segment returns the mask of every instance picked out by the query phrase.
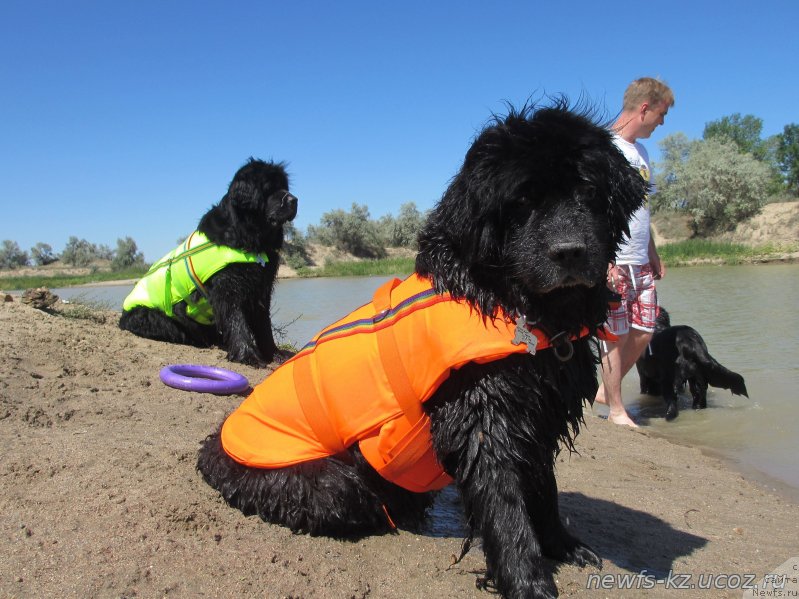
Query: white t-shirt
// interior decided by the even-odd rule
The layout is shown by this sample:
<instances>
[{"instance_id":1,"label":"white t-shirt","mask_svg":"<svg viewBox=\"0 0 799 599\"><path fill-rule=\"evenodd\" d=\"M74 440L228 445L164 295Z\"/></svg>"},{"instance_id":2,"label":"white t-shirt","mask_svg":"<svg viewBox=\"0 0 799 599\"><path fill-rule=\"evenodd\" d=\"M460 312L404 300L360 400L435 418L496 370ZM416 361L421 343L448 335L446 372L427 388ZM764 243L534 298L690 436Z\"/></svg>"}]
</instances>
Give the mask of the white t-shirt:
<instances>
[{"instance_id":1,"label":"white t-shirt","mask_svg":"<svg viewBox=\"0 0 799 599\"><path fill-rule=\"evenodd\" d=\"M649 263L650 221L649 196L647 195L643 206L632 215L629 222L630 236L623 241L617 254L616 263L620 264L643 265ZM642 177L649 183L651 172L648 154L644 146L638 142L631 143L614 134L613 141L625 156L632 166L638 169Z\"/></svg>"}]
</instances>

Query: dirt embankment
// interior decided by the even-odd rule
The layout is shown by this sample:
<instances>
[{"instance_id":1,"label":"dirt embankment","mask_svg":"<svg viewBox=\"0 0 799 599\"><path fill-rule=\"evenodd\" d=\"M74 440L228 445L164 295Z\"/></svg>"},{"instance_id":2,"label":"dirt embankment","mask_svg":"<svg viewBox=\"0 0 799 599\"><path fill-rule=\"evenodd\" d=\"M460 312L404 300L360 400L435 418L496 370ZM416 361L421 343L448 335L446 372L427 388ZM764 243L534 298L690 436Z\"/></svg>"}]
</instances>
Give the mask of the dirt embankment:
<instances>
[{"instance_id":1,"label":"dirt embankment","mask_svg":"<svg viewBox=\"0 0 799 599\"><path fill-rule=\"evenodd\" d=\"M796 246L799 242L799 202L784 202L765 205L759 214L738 224L735 230L718 236L714 240L732 242L752 246L760 246L768 244L783 247ZM663 226L659 228L659 219L656 213L652 219L652 223L655 235L655 240L658 245L675 242L682 241L690 237L691 233L688 223L688 216L680 223L671 223L670 227Z\"/></svg>"}]
</instances>

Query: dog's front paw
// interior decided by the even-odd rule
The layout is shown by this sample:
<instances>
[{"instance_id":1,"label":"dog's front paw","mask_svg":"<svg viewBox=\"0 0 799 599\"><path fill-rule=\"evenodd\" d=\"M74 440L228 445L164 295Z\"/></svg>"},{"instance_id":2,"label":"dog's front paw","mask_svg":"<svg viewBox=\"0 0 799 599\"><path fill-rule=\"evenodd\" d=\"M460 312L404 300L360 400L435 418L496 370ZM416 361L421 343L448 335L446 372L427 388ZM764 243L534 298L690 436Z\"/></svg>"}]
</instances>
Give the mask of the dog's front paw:
<instances>
[{"instance_id":1,"label":"dog's front paw","mask_svg":"<svg viewBox=\"0 0 799 599\"><path fill-rule=\"evenodd\" d=\"M566 553L565 561L574 564L580 567L584 567L590 565L602 570L603 564L601 557L593 550L588 546L582 543L580 543Z\"/></svg>"},{"instance_id":2,"label":"dog's front paw","mask_svg":"<svg viewBox=\"0 0 799 599\"><path fill-rule=\"evenodd\" d=\"M679 409L676 401L673 401L668 404L665 416L666 421L670 421L675 419L679 413Z\"/></svg>"},{"instance_id":3,"label":"dog's front paw","mask_svg":"<svg viewBox=\"0 0 799 599\"><path fill-rule=\"evenodd\" d=\"M559 595L557 587L551 577L542 576L535 579L520 581L520 588L505 589L502 593L503 597L513 598L556 599ZM485 576L478 577L475 582L477 588L494 594L500 592L497 586L496 581L491 578L490 573Z\"/></svg>"},{"instance_id":4,"label":"dog's front paw","mask_svg":"<svg viewBox=\"0 0 799 599\"><path fill-rule=\"evenodd\" d=\"M537 599L556 599L559 595L557 587L552 579L545 577L532 582L530 590L530 594L526 592L522 595L518 597L533 597Z\"/></svg>"},{"instance_id":5,"label":"dog's front paw","mask_svg":"<svg viewBox=\"0 0 799 599\"><path fill-rule=\"evenodd\" d=\"M262 357L259 352L250 350L229 350L227 356L228 361L244 364L259 368L265 367L270 362Z\"/></svg>"},{"instance_id":6,"label":"dog's front paw","mask_svg":"<svg viewBox=\"0 0 799 599\"><path fill-rule=\"evenodd\" d=\"M271 361L271 363L278 365L282 364L296 354L295 351L279 348L274 351Z\"/></svg>"}]
</instances>

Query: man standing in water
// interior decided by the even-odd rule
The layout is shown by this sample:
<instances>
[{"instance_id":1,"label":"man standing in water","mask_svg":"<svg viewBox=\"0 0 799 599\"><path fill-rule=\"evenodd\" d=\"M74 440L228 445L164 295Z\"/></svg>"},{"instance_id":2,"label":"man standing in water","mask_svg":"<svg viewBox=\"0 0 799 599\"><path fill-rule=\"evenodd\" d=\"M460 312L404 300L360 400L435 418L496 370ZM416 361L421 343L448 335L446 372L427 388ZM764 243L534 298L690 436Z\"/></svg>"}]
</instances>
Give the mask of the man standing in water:
<instances>
[{"instance_id":1,"label":"man standing in water","mask_svg":"<svg viewBox=\"0 0 799 599\"><path fill-rule=\"evenodd\" d=\"M608 284L622 296L620 306L610 312L607 324L619 340L614 343L606 342L602 357L602 381L595 400L609 406L608 419L613 423L637 427L624 407L621 389L622 380L646 347L654 331L657 305L655 281L665 276L665 268L661 262L651 234L649 202L647 197L646 203L631 217L629 224L630 235L620 247L616 261L608 270ZM651 170L647 150L636 140L649 138L653 131L663 123L670 107L674 105L674 94L666 84L656 79L645 77L633 81L625 91L622 112L613 126L614 140L617 146L647 182L651 181Z\"/></svg>"}]
</instances>

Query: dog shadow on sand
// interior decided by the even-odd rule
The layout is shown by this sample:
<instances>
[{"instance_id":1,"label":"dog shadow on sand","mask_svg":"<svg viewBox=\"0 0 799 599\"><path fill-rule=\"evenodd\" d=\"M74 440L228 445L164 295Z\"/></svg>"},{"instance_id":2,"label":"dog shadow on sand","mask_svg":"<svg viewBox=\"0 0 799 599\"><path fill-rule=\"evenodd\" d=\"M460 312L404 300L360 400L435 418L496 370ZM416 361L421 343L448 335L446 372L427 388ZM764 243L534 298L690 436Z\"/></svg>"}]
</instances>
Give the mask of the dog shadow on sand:
<instances>
[{"instance_id":1,"label":"dog shadow on sand","mask_svg":"<svg viewBox=\"0 0 799 599\"><path fill-rule=\"evenodd\" d=\"M637 574L643 572L648 576L657 579L666 578L678 558L689 555L707 544L707 539L675 528L668 523L650 514L615 503L574 492L560 492L559 497L561 516L568 530L577 534L605 560L620 568ZM421 535L439 538L467 538L468 527L464 519L460 497L456 488L451 485L439 492ZM654 545L652 539L658 539Z\"/></svg>"}]
</instances>

